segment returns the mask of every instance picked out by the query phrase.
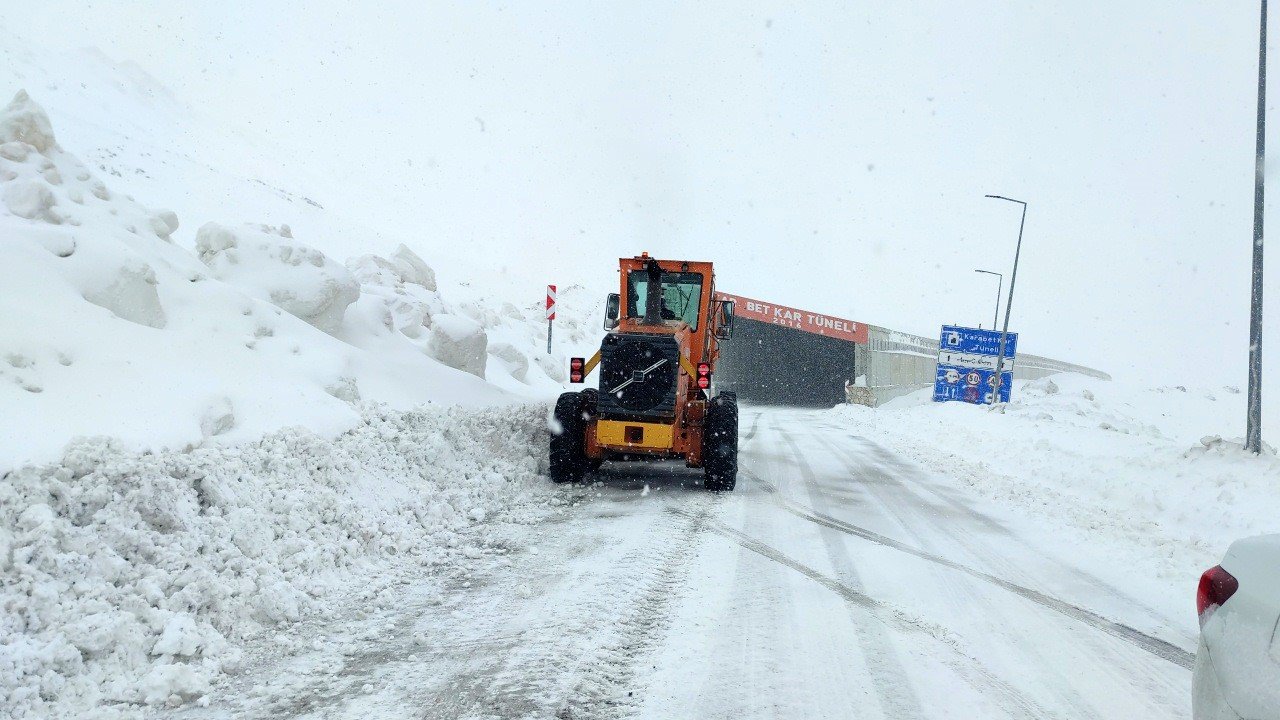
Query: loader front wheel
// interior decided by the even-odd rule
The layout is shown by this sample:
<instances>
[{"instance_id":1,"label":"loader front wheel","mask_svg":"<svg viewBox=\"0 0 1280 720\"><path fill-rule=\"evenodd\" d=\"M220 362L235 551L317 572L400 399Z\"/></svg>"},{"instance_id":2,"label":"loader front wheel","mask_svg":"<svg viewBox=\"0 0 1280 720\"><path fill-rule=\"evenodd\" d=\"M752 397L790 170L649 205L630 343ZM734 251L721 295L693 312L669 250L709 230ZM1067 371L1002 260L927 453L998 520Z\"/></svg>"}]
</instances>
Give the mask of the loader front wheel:
<instances>
[{"instance_id":1,"label":"loader front wheel","mask_svg":"<svg viewBox=\"0 0 1280 720\"><path fill-rule=\"evenodd\" d=\"M550 438L550 460L549 475L555 483L576 482L581 480L587 468L587 460L584 449L585 421L582 394L575 392L565 392L558 398L553 415L557 427L553 428Z\"/></svg>"},{"instance_id":2,"label":"loader front wheel","mask_svg":"<svg viewBox=\"0 0 1280 720\"><path fill-rule=\"evenodd\" d=\"M703 440L704 488L710 491L732 491L736 484L737 465L738 413L736 394L723 391L709 402L704 429Z\"/></svg>"}]
</instances>

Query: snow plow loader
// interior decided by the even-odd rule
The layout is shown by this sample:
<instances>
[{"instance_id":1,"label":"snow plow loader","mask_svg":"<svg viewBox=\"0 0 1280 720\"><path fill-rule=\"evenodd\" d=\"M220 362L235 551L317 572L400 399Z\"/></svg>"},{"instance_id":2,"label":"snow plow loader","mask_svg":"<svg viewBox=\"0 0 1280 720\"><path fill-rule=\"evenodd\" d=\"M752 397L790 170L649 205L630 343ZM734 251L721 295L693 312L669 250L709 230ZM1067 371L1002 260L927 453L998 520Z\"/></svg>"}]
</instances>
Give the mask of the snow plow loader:
<instances>
[{"instance_id":1,"label":"snow plow loader","mask_svg":"<svg viewBox=\"0 0 1280 720\"><path fill-rule=\"evenodd\" d=\"M738 412L736 396L731 392L714 393L713 377L719 354L719 342L731 337L733 322L733 301L716 299L712 263L654 259L645 254L620 260L620 293L607 296L604 328L609 332L591 358L574 357L570 361L570 383L582 383L599 367L598 387L562 394L556 403L550 445L550 475L555 482L578 482L605 462L654 458L682 458L688 467L703 468L705 488L712 491L734 490L737 471Z\"/></svg>"}]
</instances>

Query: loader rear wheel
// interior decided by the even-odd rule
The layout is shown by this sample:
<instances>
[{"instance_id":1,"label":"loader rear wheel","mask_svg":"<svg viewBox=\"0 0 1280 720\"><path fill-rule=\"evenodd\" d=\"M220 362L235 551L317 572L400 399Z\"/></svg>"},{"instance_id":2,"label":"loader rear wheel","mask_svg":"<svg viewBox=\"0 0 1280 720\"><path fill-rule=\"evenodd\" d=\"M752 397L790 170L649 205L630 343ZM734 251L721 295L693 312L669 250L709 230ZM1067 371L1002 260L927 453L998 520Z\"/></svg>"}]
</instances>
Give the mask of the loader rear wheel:
<instances>
[{"instance_id":1,"label":"loader rear wheel","mask_svg":"<svg viewBox=\"0 0 1280 720\"><path fill-rule=\"evenodd\" d=\"M597 415L598 409L598 390L594 388L588 388L580 391L581 399L581 403L580 407L583 415L590 417ZM584 452L584 460L586 472L593 473L600 469L603 463L603 458L596 458L586 457ZM585 436L585 420L584 422L584 438Z\"/></svg>"},{"instance_id":2,"label":"loader rear wheel","mask_svg":"<svg viewBox=\"0 0 1280 720\"><path fill-rule=\"evenodd\" d=\"M597 413L599 392L594 388L588 388L580 391L581 405L583 412L589 415L594 415Z\"/></svg>"},{"instance_id":3,"label":"loader rear wheel","mask_svg":"<svg viewBox=\"0 0 1280 720\"><path fill-rule=\"evenodd\" d=\"M555 483L577 482L582 479L587 469L587 460L584 449L585 422L584 415L584 399L579 392L565 392L558 398L553 415L560 432L552 432L550 439L550 460L549 475Z\"/></svg>"},{"instance_id":4,"label":"loader rear wheel","mask_svg":"<svg viewBox=\"0 0 1280 720\"><path fill-rule=\"evenodd\" d=\"M736 486L737 463L738 413L736 394L731 392L722 392L710 401L706 417L703 437L704 487L710 491L732 491Z\"/></svg>"}]
</instances>

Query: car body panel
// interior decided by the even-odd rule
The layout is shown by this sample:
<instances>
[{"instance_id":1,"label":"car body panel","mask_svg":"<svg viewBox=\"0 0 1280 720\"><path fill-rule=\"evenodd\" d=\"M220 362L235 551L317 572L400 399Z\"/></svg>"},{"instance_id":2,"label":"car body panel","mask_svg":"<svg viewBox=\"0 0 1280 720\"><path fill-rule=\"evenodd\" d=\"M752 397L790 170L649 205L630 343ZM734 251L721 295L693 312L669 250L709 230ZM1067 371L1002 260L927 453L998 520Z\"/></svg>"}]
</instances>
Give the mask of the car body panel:
<instances>
[{"instance_id":1,"label":"car body panel","mask_svg":"<svg viewBox=\"0 0 1280 720\"><path fill-rule=\"evenodd\" d=\"M1280 620L1280 535L1266 535L1239 540L1230 546L1220 566L1240 582L1237 590L1222 606L1207 611L1201 631L1201 642L1195 669L1193 706L1196 720L1216 720L1220 718L1246 718L1250 720L1280 720L1280 638L1276 635Z\"/></svg>"}]
</instances>

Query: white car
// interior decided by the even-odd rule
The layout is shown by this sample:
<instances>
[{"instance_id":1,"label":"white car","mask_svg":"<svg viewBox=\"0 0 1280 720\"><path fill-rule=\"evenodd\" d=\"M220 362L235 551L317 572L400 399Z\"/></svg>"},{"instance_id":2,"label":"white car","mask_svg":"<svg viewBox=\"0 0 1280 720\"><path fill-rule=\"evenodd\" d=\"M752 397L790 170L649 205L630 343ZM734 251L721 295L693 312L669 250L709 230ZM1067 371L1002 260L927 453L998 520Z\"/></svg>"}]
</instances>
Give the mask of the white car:
<instances>
[{"instance_id":1,"label":"white car","mask_svg":"<svg viewBox=\"0 0 1280 720\"><path fill-rule=\"evenodd\" d=\"M1231 545L1220 565L1208 570L1202 575L1197 592L1197 602L1201 631L1193 678L1193 717L1197 720L1280 720L1280 557L1280 535L1266 535L1239 540Z\"/></svg>"}]
</instances>

